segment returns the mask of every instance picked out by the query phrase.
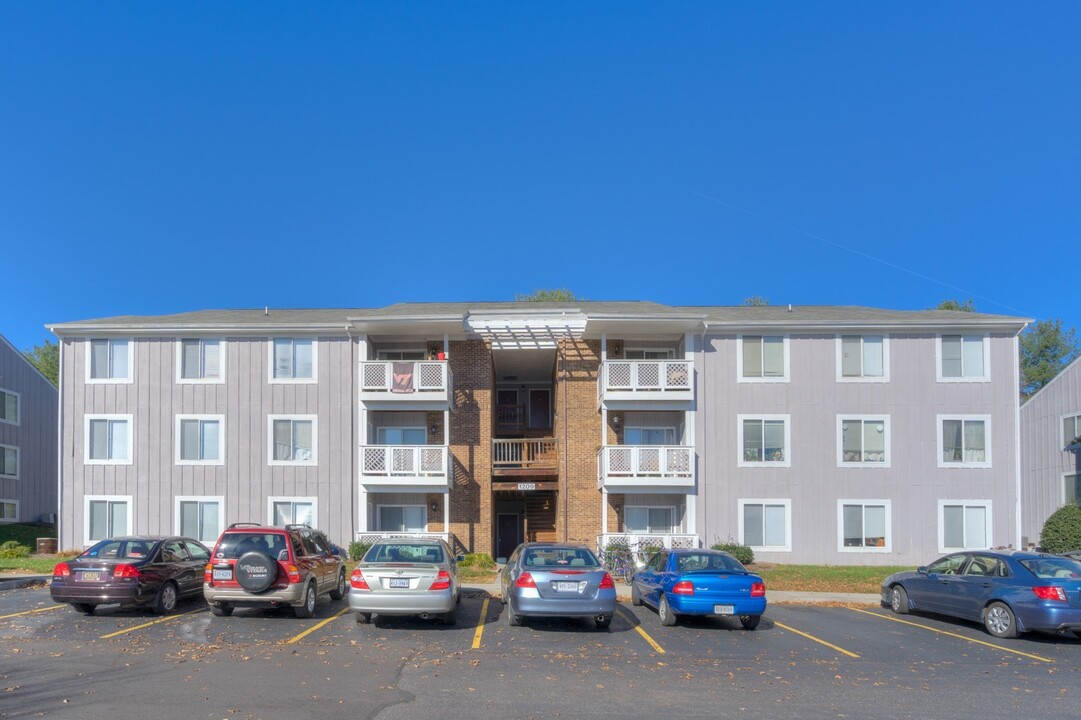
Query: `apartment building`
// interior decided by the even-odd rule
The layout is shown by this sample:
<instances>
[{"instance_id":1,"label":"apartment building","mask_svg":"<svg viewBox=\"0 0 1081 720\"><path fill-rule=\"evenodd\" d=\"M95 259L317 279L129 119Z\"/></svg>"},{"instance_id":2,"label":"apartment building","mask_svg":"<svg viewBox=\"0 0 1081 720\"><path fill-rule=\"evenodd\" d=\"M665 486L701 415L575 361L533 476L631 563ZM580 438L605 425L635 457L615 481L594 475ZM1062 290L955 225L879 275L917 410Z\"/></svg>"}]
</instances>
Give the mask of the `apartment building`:
<instances>
[{"instance_id":1,"label":"apartment building","mask_svg":"<svg viewBox=\"0 0 1081 720\"><path fill-rule=\"evenodd\" d=\"M57 459L58 437L57 419L58 395L56 387L31 364L24 355L0 335L0 523L19 522L54 522L57 509Z\"/></svg>"},{"instance_id":2,"label":"apartment building","mask_svg":"<svg viewBox=\"0 0 1081 720\"><path fill-rule=\"evenodd\" d=\"M730 540L749 544L761 560L847 564L912 564L951 549L1017 544L1020 538L1017 341L1024 319L947 311L908 312L846 307L674 307L646 302L396 304L380 309L217 311L79 321L50 326L62 342L61 544L80 545L120 532L179 532L212 541L228 521L311 522L339 542L404 533L443 535L463 549L505 557L522 540L571 540L597 546L692 546Z\"/></svg>"}]
</instances>

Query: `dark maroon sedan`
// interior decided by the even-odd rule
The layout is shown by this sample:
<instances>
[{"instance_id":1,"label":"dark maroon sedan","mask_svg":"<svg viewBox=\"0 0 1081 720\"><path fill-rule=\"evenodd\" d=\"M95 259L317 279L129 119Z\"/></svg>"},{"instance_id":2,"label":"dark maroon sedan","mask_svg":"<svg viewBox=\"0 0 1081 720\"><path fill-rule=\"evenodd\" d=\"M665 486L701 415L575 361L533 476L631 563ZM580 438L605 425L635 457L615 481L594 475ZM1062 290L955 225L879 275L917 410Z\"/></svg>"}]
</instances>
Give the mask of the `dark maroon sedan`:
<instances>
[{"instance_id":1,"label":"dark maroon sedan","mask_svg":"<svg viewBox=\"0 0 1081 720\"><path fill-rule=\"evenodd\" d=\"M182 597L201 596L204 567L210 560L210 550L194 539L182 537L135 536L104 539L78 556L55 566L50 591L52 599L57 602L69 603L80 612L90 615L98 604L131 604L148 606L160 614L173 612Z\"/></svg>"}]
</instances>

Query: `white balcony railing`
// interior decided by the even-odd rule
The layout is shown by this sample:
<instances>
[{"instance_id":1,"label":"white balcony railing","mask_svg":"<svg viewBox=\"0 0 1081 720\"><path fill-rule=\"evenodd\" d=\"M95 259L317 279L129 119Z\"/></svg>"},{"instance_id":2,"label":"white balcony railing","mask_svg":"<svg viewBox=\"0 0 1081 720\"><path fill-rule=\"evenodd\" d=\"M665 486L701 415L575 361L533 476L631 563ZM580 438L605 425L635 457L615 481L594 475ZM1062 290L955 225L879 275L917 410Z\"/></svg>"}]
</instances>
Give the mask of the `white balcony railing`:
<instances>
[{"instance_id":1,"label":"white balcony railing","mask_svg":"<svg viewBox=\"0 0 1081 720\"><path fill-rule=\"evenodd\" d=\"M683 487L692 487L695 482L694 459L694 446L646 446L620 445L601 447L598 456L598 486L603 488L643 486L648 485Z\"/></svg>"},{"instance_id":2,"label":"white balcony railing","mask_svg":"<svg viewBox=\"0 0 1081 720\"><path fill-rule=\"evenodd\" d=\"M603 363L599 389L602 401L623 400L663 400L688 401L693 399L694 370L692 361L680 360L611 360Z\"/></svg>"},{"instance_id":3,"label":"white balcony railing","mask_svg":"<svg viewBox=\"0 0 1081 720\"><path fill-rule=\"evenodd\" d=\"M399 445L369 445L361 447L361 473L363 481L384 485L411 485L446 486L448 481L448 447L441 445L423 445L419 446Z\"/></svg>"},{"instance_id":4,"label":"white balcony railing","mask_svg":"<svg viewBox=\"0 0 1081 720\"><path fill-rule=\"evenodd\" d=\"M452 377L448 362L442 361L365 361L360 363L361 400L381 400L407 403L414 402L446 402L450 396Z\"/></svg>"},{"instance_id":5,"label":"white balcony railing","mask_svg":"<svg viewBox=\"0 0 1081 720\"><path fill-rule=\"evenodd\" d=\"M680 533L650 533L646 534L630 533L608 533L597 536L598 551L605 553L614 547L629 550L632 554L635 560L644 561L655 552L660 549L695 549L700 547L701 543L697 535Z\"/></svg>"}]
</instances>

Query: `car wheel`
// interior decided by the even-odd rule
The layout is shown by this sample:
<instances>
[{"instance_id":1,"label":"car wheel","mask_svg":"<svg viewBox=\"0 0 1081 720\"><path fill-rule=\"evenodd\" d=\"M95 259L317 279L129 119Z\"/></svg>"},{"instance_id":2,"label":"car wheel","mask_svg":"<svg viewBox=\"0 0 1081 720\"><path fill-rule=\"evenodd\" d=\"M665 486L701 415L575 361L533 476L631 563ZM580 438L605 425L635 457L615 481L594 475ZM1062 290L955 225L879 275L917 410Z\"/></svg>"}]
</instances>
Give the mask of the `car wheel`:
<instances>
[{"instance_id":1,"label":"car wheel","mask_svg":"<svg viewBox=\"0 0 1081 720\"><path fill-rule=\"evenodd\" d=\"M607 629L611 625L612 619L612 615L597 615L594 619L596 629L600 630Z\"/></svg>"},{"instance_id":2,"label":"car wheel","mask_svg":"<svg viewBox=\"0 0 1081 720\"><path fill-rule=\"evenodd\" d=\"M77 611L83 614L88 615L92 615L94 612L95 605L87 603L72 603L72 607Z\"/></svg>"},{"instance_id":3,"label":"car wheel","mask_svg":"<svg viewBox=\"0 0 1081 720\"><path fill-rule=\"evenodd\" d=\"M749 630L753 630L759 626L761 619L761 615L742 615L738 617L744 629Z\"/></svg>"},{"instance_id":4,"label":"car wheel","mask_svg":"<svg viewBox=\"0 0 1081 720\"><path fill-rule=\"evenodd\" d=\"M441 622L445 625L452 626L456 624L456 611L454 607L451 610L441 615Z\"/></svg>"},{"instance_id":5,"label":"car wheel","mask_svg":"<svg viewBox=\"0 0 1081 720\"><path fill-rule=\"evenodd\" d=\"M211 610L214 616L227 617L233 613L233 606L227 603L215 603L211 605Z\"/></svg>"},{"instance_id":6,"label":"car wheel","mask_svg":"<svg viewBox=\"0 0 1081 720\"><path fill-rule=\"evenodd\" d=\"M676 614L672 611L665 595L662 592L658 606L658 614L662 625L668 627L675 626L677 619Z\"/></svg>"},{"instance_id":7,"label":"car wheel","mask_svg":"<svg viewBox=\"0 0 1081 720\"><path fill-rule=\"evenodd\" d=\"M899 585L894 585L891 590L890 595L890 605L893 612L897 614L908 614L909 610L909 600L906 589Z\"/></svg>"},{"instance_id":8,"label":"car wheel","mask_svg":"<svg viewBox=\"0 0 1081 720\"><path fill-rule=\"evenodd\" d=\"M304 600L303 604L294 608L295 617L303 619L310 618L314 615L316 604L316 589L314 583L309 583L305 589Z\"/></svg>"},{"instance_id":9,"label":"car wheel","mask_svg":"<svg viewBox=\"0 0 1081 720\"><path fill-rule=\"evenodd\" d=\"M346 595L346 579L344 569L339 574L337 584L334 590L329 593L330 598L335 601L341 600Z\"/></svg>"},{"instance_id":10,"label":"car wheel","mask_svg":"<svg viewBox=\"0 0 1081 720\"><path fill-rule=\"evenodd\" d=\"M641 606L643 603L640 592L635 584L632 583L631 588L631 604L634 606Z\"/></svg>"},{"instance_id":11,"label":"car wheel","mask_svg":"<svg viewBox=\"0 0 1081 720\"><path fill-rule=\"evenodd\" d=\"M371 613L357 612L355 614L355 619L357 624L367 624L371 622Z\"/></svg>"},{"instance_id":12,"label":"car wheel","mask_svg":"<svg viewBox=\"0 0 1081 720\"><path fill-rule=\"evenodd\" d=\"M172 582L165 582L160 589L153 608L156 613L162 615L171 613L175 611L178 600L178 595L177 586Z\"/></svg>"},{"instance_id":13,"label":"car wheel","mask_svg":"<svg viewBox=\"0 0 1081 720\"><path fill-rule=\"evenodd\" d=\"M984 613L984 625L988 632L997 638L1014 638L1018 635L1015 615L1007 605L1001 602L993 602L986 609Z\"/></svg>"}]
</instances>

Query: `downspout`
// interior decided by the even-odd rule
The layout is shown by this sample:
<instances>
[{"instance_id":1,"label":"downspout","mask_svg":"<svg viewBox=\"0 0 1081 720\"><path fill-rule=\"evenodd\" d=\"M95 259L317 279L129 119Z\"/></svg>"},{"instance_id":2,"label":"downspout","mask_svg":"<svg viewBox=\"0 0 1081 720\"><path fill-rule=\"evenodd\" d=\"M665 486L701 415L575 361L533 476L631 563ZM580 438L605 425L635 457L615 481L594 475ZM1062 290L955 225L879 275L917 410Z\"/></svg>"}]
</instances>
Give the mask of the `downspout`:
<instances>
[{"instance_id":1,"label":"downspout","mask_svg":"<svg viewBox=\"0 0 1081 720\"><path fill-rule=\"evenodd\" d=\"M703 327L700 341L696 349L701 355L703 362L700 378L701 393L695 392L695 442L697 447L698 435L702 436L702 444L698 455L700 459L702 472L696 475L697 492L699 499L696 505L696 512L702 512L702 522L699 528L699 534L702 539L704 546L708 546L707 533L709 525L709 517L707 501L706 464L707 426L710 413L701 413L697 411L704 405L707 354L705 347L705 339L708 333L709 321L703 321Z\"/></svg>"},{"instance_id":2,"label":"downspout","mask_svg":"<svg viewBox=\"0 0 1081 720\"><path fill-rule=\"evenodd\" d=\"M1021 460L1020 391L1020 373L1019 336L1025 330L1024 326L1013 338L1013 358L1014 392L1013 397L1014 413L1015 461L1015 547L1019 550L1026 549L1021 546L1022 538L1022 513L1023 509L1022 500Z\"/></svg>"},{"instance_id":3,"label":"downspout","mask_svg":"<svg viewBox=\"0 0 1081 720\"><path fill-rule=\"evenodd\" d=\"M64 545L63 524L63 445L63 411L64 405L63 401L64 377L64 337L59 337L59 344L58 406L57 411L57 509L56 515L58 546L58 551L62 551L71 545Z\"/></svg>"},{"instance_id":4,"label":"downspout","mask_svg":"<svg viewBox=\"0 0 1081 720\"><path fill-rule=\"evenodd\" d=\"M359 361L355 353L355 345L350 326L346 324L345 331L349 339L350 351L349 355L351 368L350 373L350 442L351 446L350 459L350 506L351 524L349 536L349 543L355 541L359 517L355 514L359 512L357 494L358 490L359 476L357 472L357 457L359 453L359 445L356 434L356 418L359 411Z\"/></svg>"},{"instance_id":5,"label":"downspout","mask_svg":"<svg viewBox=\"0 0 1081 720\"><path fill-rule=\"evenodd\" d=\"M568 463L569 449L569 433L568 429L569 419L567 415L567 382L566 347L565 342L561 347L562 380L563 392L563 413L562 426L564 438L563 453L563 499L564 528L563 537L564 542L568 542L569 534L569 501L568 497L569 491Z\"/></svg>"}]
</instances>

